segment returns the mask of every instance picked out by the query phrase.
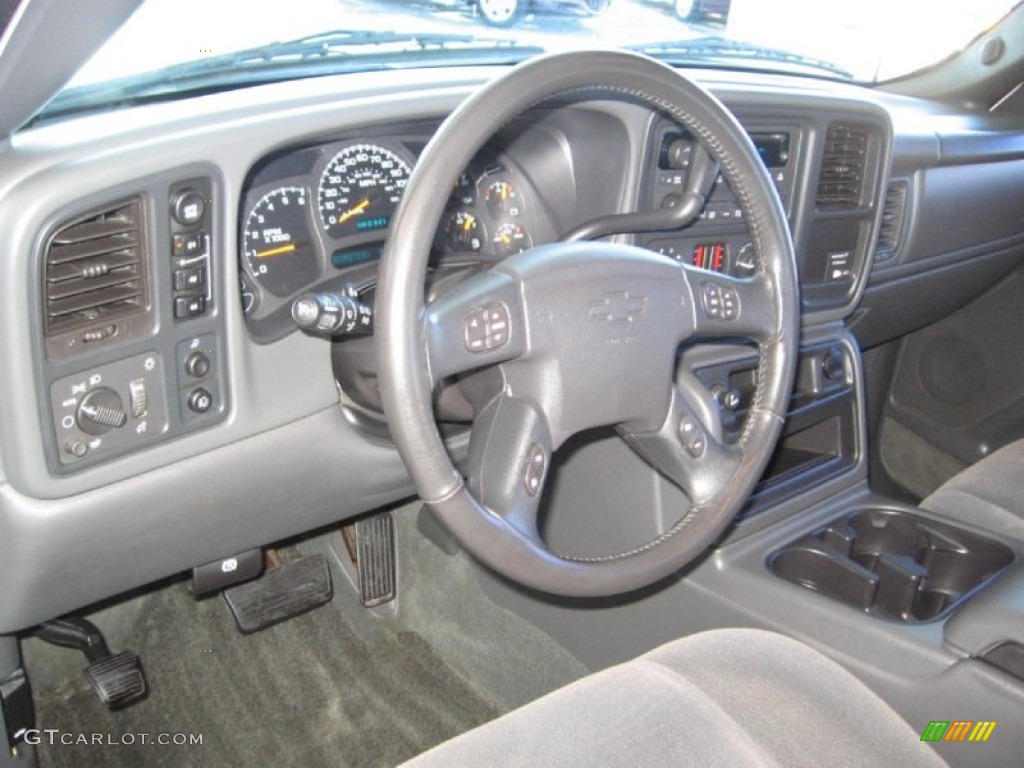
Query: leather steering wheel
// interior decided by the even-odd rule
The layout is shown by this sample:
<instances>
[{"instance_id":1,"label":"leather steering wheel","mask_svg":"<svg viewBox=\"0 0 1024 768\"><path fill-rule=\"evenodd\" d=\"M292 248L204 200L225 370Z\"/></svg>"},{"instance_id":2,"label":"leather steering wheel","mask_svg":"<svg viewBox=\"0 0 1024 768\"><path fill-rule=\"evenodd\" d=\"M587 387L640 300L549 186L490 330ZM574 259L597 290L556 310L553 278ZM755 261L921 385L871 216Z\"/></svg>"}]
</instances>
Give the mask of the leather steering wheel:
<instances>
[{"instance_id":1,"label":"leather steering wheel","mask_svg":"<svg viewBox=\"0 0 1024 768\"><path fill-rule=\"evenodd\" d=\"M750 139L730 112L712 95L668 66L632 53L606 51L557 54L532 59L484 87L452 112L422 153L394 218L381 261L376 298L380 388L392 435L422 498L471 555L518 584L567 596L605 596L644 587L674 572L711 546L740 509L766 466L780 433L793 381L799 329L799 299L793 247L780 201ZM644 249L608 242L563 242L539 246L500 262L426 304L424 287L431 242L455 179L487 139L523 111L547 99L576 91L629 99L660 111L689 130L704 153L718 164L740 202L759 261L755 276L740 279L696 269ZM538 534L537 513L553 452L575 433L611 424L634 450L688 495L690 507L675 526L643 546L614 556L583 558L556 555ZM752 339L758 346L757 384L740 438L732 444L723 440L717 413L706 390L688 370L677 370L677 351L683 342L717 338ZM432 412L432 389L447 376L484 369L463 479L448 455ZM690 184L682 204L696 216L706 191Z\"/></svg>"}]
</instances>

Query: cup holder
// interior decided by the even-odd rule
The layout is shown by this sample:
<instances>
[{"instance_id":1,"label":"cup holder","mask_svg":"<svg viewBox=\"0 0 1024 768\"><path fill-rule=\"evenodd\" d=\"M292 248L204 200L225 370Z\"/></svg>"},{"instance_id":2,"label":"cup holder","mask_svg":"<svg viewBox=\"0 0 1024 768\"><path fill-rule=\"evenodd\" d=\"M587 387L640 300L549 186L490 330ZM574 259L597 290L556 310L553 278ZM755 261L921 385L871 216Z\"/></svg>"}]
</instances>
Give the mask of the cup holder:
<instances>
[{"instance_id":1,"label":"cup holder","mask_svg":"<svg viewBox=\"0 0 1024 768\"><path fill-rule=\"evenodd\" d=\"M1001 543L952 526L900 511L884 509L866 509L847 515L790 544L769 556L768 564L772 571L783 578L868 612L907 622L929 621L944 616L971 592L985 583L1014 560L1013 550Z\"/></svg>"}]
</instances>

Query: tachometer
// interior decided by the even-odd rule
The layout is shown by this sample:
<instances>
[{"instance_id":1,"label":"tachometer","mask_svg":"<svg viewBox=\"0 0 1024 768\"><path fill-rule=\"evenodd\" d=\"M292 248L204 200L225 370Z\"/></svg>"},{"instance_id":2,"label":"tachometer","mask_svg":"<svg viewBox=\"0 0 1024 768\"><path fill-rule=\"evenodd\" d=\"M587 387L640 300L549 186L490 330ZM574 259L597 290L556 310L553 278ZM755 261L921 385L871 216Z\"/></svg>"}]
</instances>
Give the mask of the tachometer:
<instances>
[{"instance_id":1,"label":"tachometer","mask_svg":"<svg viewBox=\"0 0 1024 768\"><path fill-rule=\"evenodd\" d=\"M320 263L310 238L306 189L299 187L280 187L267 193L253 206L246 219L243 237L245 258L250 273L262 288L279 297L285 297L313 281L319 275Z\"/></svg>"},{"instance_id":2,"label":"tachometer","mask_svg":"<svg viewBox=\"0 0 1024 768\"><path fill-rule=\"evenodd\" d=\"M412 171L409 163L392 150L372 144L354 144L344 148L332 157L322 173L319 186L319 210L322 224L333 238L378 230L386 230Z\"/></svg>"}]
</instances>

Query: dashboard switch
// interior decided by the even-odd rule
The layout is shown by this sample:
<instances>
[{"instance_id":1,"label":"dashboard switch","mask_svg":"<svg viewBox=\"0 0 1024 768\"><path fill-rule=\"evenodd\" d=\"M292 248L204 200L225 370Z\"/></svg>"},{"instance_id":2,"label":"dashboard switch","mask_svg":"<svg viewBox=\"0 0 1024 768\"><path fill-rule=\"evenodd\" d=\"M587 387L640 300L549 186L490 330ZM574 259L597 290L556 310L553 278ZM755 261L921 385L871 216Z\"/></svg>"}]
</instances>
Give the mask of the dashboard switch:
<instances>
[{"instance_id":1,"label":"dashboard switch","mask_svg":"<svg viewBox=\"0 0 1024 768\"><path fill-rule=\"evenodd\" d=\"M205 297L198 295L193 296L176 297L174 307L174 314L176 319L185 319L194 317L202 314L205 310Z\"/></svg>"},{"instance_id":2,"label":"dashboard switch","mask_svg":"<svg viewBox=\"0 0 1024 768\"><path fill-rule=\"evenodd\" d=\"M87 443L84 441L76 438L72 438L67 441L64 446L65 451L76 458L83 458L87 453L89 449Z\"/></svg>"},{"instance_id":3,"label":"dashboard switch","mask_svg":"<svg viewBox=\"0 0 1024 768\"><path fill-rule=\"evenodd\" d=\"M145 384L145 379L140 378L129 381L129 393L130 407L133 418L137 419L146 415L148 408L148 396Z\"/></svg>"},{"instance_id":4,"label":"dashboard switch","mask_svg":"<svg viewBox=\"0 0 1024 768\"><path fill-rule=\"evenodd\" d=\"M198 290L205 287L205 269L200 267L176 270L174 274L174 287L176 291Z\"/></svg>"},{"instance_id":5,"label":"dashboard switch","mask_svg":"<svg viewBox=\"0 0 1024 768\"><path fill-rule=\"evenodd\" d=\"M209 357L202 352L193 352L186 358L184 367L186 372L190 377L198 379L205 376L210 372L211 364Z\"/></svg>"},{"instance_id":6,"label":"dashboard switch","mask_svg":"<svg viewBox=\"0 0 1024 768\"><path fill-rule=\"evenodd\" d=\"M187 400L188 408L197 414L203 414L210 410L213 404L213 399L211 393L207 390L203 388L197 388L190 393Z\"/></svg>"},{"instance_id":7,"label":"dashboard switch","mask_svg":"<svg viewBox=\"0 0 1024 768\"><path fill-rule=\"evenodd\" d=\"M195 232L197 233L175 235L172 242L174 256L179 258L196 256L205 252L206 248L206 236L204 232Z\"/></svg>"}]
</instances>

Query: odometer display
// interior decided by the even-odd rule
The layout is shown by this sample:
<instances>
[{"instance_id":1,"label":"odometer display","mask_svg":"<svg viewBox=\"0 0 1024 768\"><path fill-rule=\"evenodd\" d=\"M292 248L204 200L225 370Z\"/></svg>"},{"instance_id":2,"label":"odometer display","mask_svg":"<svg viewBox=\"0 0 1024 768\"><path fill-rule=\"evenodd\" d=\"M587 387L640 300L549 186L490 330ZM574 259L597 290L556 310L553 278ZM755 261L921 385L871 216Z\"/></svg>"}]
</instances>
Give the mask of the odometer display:
<instances>
[{"instance_id":1,"label":"odometer display","mask_svg":"<svg viewBox=\"0 0 1024 768\"><path fill-rule=\"evenodd\" d=\"M318 199L321 222L330 236L335 238L386 230L407 183L411 170L410 164L392 150L372 144L354 144L341 149L328 162L320 178Z\"/></svg>"}]
</instances>

